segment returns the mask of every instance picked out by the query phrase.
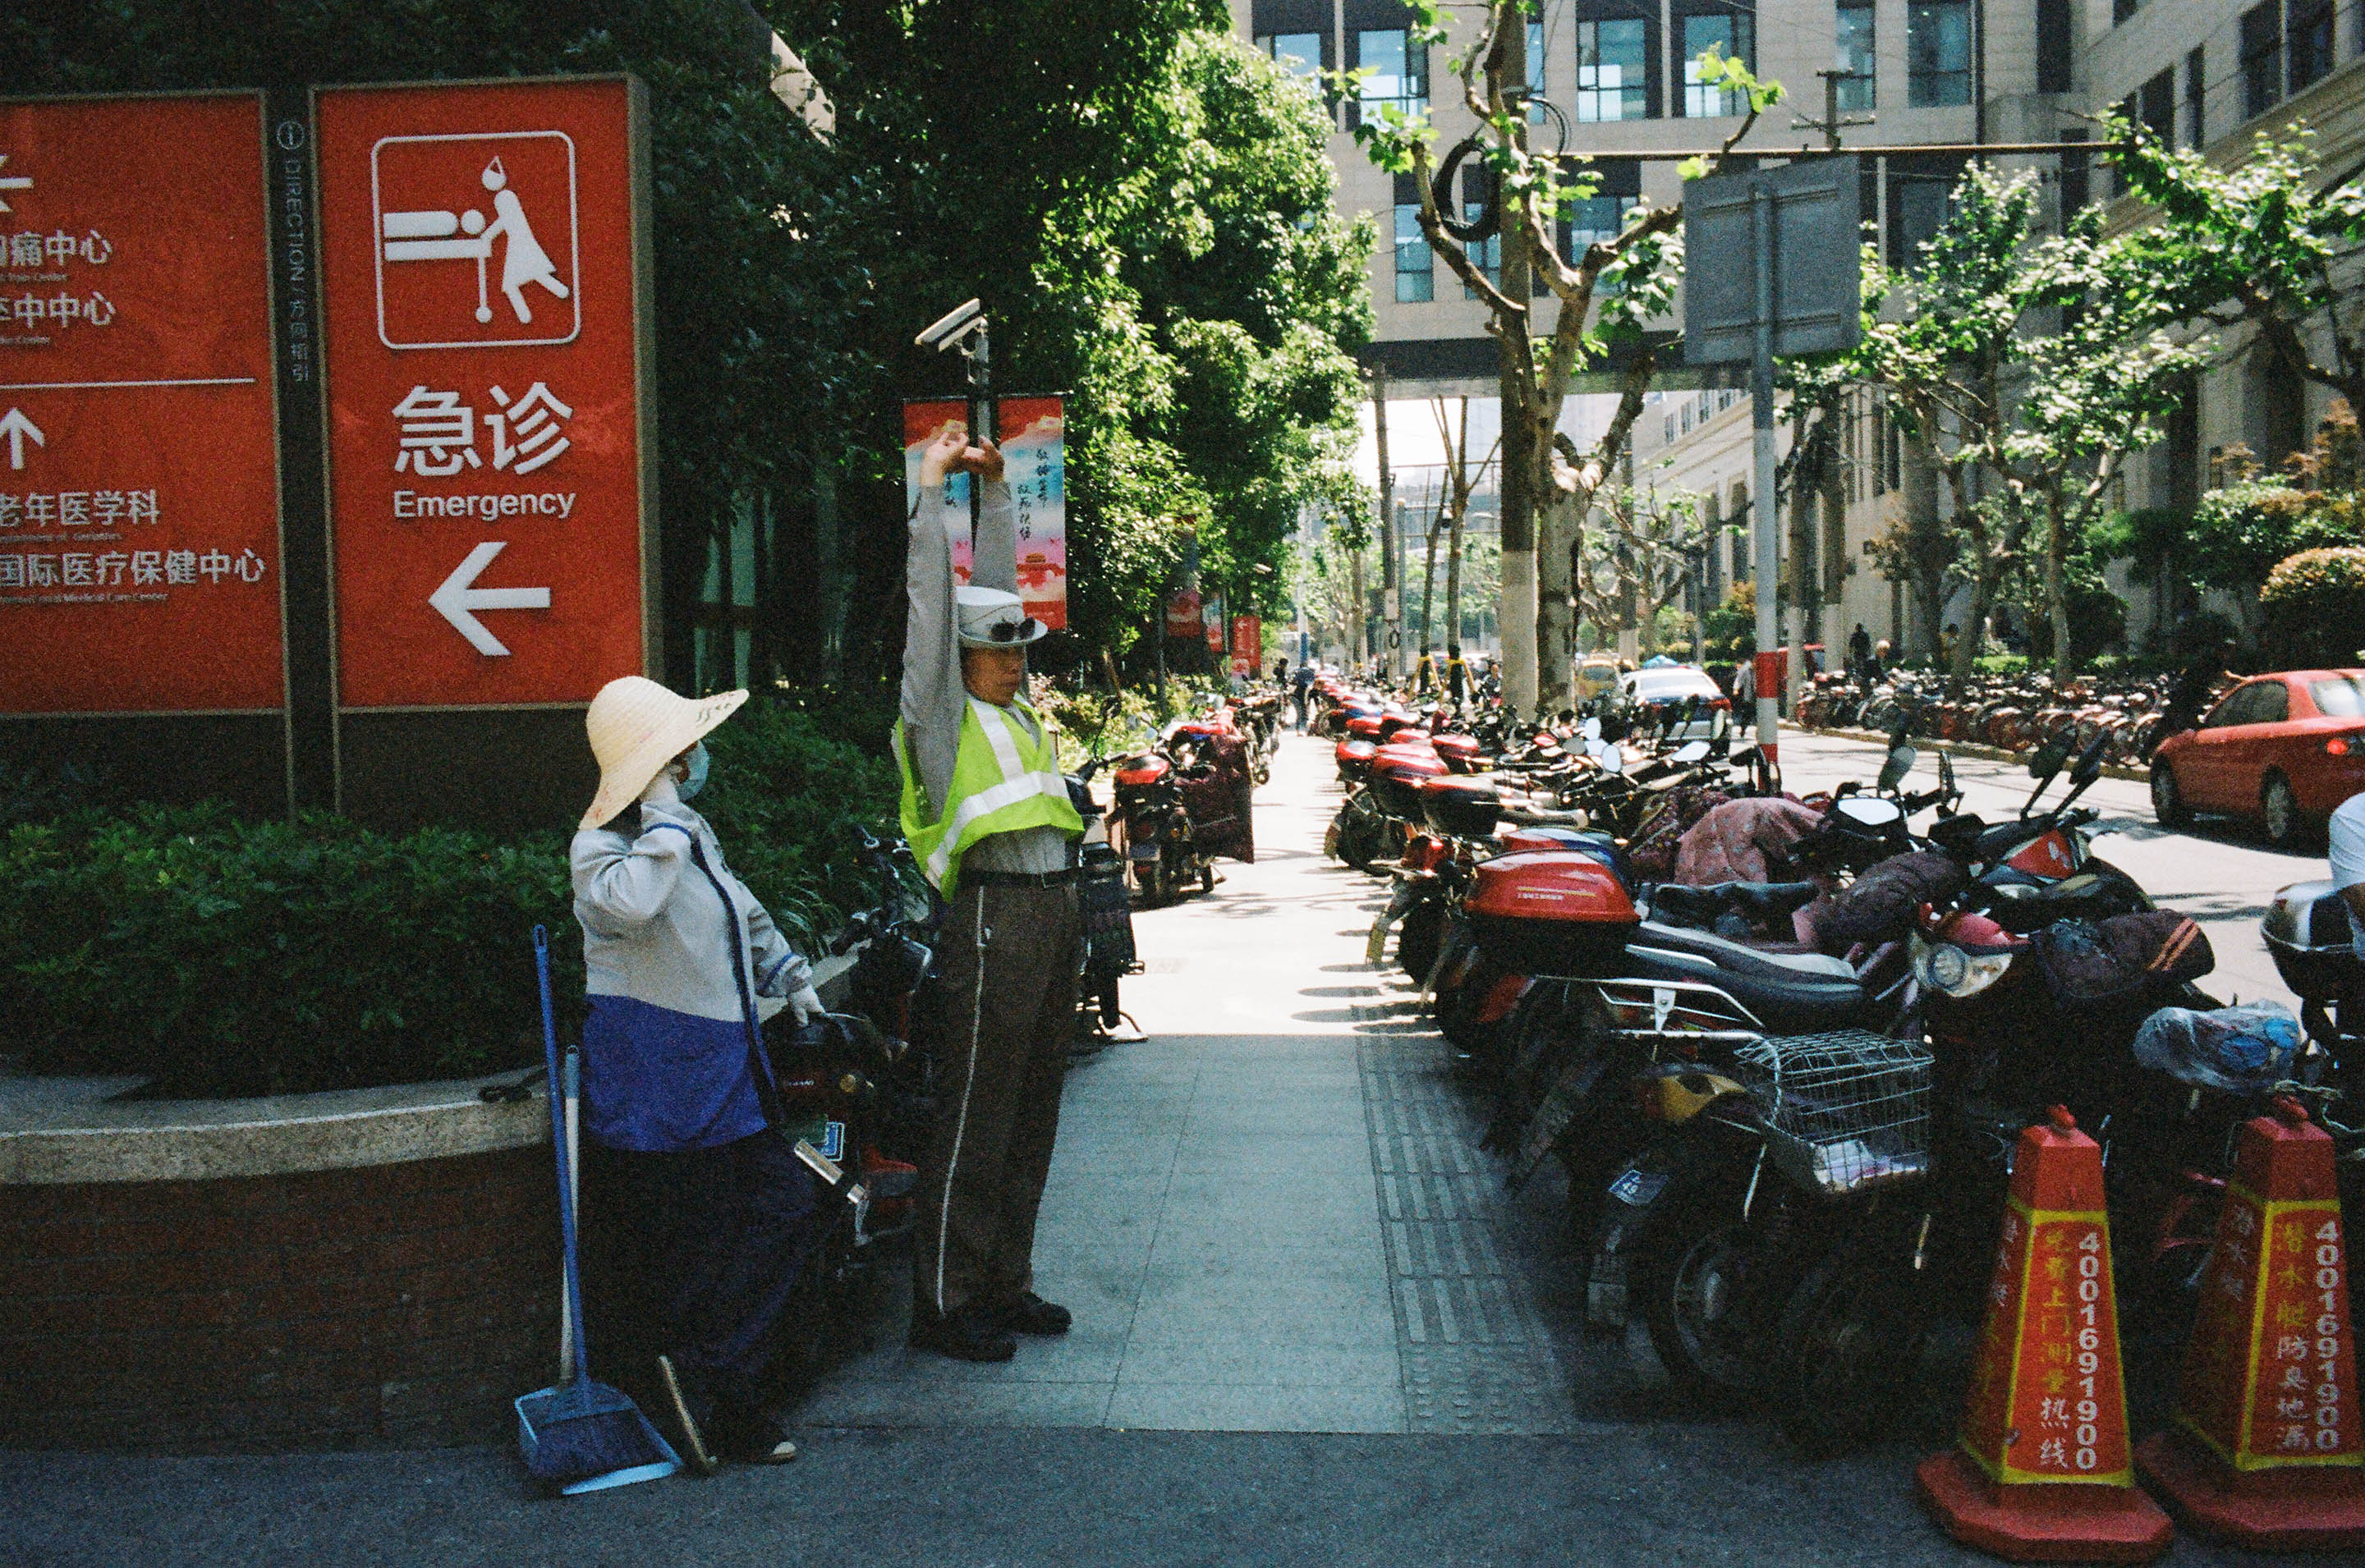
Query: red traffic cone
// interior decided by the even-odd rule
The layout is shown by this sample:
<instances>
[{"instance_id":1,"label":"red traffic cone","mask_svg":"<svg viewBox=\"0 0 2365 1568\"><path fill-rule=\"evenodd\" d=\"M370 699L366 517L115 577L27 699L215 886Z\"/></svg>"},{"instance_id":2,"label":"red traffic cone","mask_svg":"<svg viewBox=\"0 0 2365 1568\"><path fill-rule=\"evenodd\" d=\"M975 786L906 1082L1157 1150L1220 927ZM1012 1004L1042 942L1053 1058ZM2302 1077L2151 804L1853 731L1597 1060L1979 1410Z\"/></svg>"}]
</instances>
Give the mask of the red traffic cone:
<instances>
[{"instance_id":1,"label":"red traffic cone","mask_svg":"<svg viewBox=\"0 0 2365 1568\"><path fill-rule=\"evenodd\" d=\"M2334 1143L2294 1100L2278 1099L2272 1114L2244 1125L2180 1385L2177 1426L2142 1444L2136 1456L2144 1475L2202 1533L2268 1551L2365 1549L2365 1453L2346 1280L2346 1238L2336 1182Z\"/></svg>"},{"instance_id":2,"label":"red traffic cone","mask_svg":"<svg viewBox=\"0 0 2365 1568\"><path fill-rule=\"evenodd\" d=\"M1959 1442L1917 1467L1917 1492L1950 1536L2012 1561L2144 1562L2164 1552L2173 1533L2167 1515L2133 1484L2100 1149L2057 1105L2048 1124L2029 1127L2019 1139L2006 1217Z\"/></svg>"}]
</instances>

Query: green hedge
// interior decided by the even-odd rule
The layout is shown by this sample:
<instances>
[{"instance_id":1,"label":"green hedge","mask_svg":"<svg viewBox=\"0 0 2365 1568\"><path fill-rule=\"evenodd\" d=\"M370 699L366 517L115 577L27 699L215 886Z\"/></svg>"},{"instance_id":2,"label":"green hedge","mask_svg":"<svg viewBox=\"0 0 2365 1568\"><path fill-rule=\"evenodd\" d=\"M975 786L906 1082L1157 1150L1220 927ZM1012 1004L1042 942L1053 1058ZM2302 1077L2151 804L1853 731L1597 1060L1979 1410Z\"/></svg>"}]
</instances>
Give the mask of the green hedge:
<instances>
[{"instance_id":1,"label":"green hedge","mask_svg":"<svg viewBox=\"0 0 2365 1568\"><path fill-rule=\"evenodd\" d=\"M2340 547L2308 550L2288 556L2273 568L2259 594L2267 653L2285 664L2348 666L2357 662L2365 644L2365 548Z\"/></svg>"},{"instance_id":2,"label":"green hedge","mask_svg":"<svg viewBox=\"0 0 2365 1568\"><path fill-rule=\"evenodd\" d=\"M135 1072L155 1077L159 1092L218 1097L358 1087L494 1071L540 1059L539 1026L530 931L538 921L550 926L563 1027L581 1014L581 943L571 915L564 828L513 843L443 828L392 837L322 813L293 823L244 823L219 806L178 811L151 806L16 823L0 843L0 1046L35 1072ZM778 702L753 702L713 736L714 778L701 800L738 872L793 933L826 930L868 893L853 850L857 824L885 825L893 816L893 768L881 753L826 734L812 716Z\"/></svg>"}]
</instances>

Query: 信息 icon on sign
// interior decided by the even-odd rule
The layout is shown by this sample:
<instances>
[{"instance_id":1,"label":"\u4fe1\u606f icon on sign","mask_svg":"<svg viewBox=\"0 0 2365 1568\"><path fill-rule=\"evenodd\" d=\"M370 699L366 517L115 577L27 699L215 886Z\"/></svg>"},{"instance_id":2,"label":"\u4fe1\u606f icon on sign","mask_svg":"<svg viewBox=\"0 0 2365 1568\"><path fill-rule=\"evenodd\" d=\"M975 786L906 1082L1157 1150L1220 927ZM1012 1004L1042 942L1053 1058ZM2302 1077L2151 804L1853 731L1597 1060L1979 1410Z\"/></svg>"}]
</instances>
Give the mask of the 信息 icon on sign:
<instances>
[{"instance_id":1,"label":"\u4fe1\u606f icon on sign","mask_svg":"<svg viewBox=\"0 0 2365 1568\"><path fill-rule=\"evenodd\" d=\"M576 278L579 238L573 142L559 131L383 138L373 149L373 206L381 342L395 349L564 343L579 332L580 310Z\"/></svg>"}]
</instances>

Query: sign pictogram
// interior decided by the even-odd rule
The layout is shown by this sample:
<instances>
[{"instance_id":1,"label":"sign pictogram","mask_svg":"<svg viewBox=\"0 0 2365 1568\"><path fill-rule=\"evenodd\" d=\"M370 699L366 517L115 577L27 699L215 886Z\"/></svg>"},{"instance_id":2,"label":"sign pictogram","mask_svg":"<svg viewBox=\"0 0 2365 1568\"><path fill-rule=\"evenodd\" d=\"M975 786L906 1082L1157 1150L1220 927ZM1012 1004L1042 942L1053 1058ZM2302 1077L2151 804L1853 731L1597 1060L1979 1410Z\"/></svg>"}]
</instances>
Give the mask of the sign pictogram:
<instances>
[{"instance_id":1,"label":"sign pictogram","mask_svg":"<svg viewBox=\"0 0 2365 1568\"><path fill-rule=\"evenodd\" d=\"M0 103L0 714L266 712L281 708L285 690L269 249L265 224L262 101L251 93Z\"/></svg>"},{"instance_id":2,"label":"sign pictogram","mask_svg":"<svg viewBox=\"0 0 2365 1568\"><path fill-rule=\"evenodd\" d=\"M574 141L561 130L532 130L493 134L389 136L372 147L372 193L378 248L375 263L379 340L389 349L423 349L573 342L581 328L581 306L574 288L580 250Z\"/></svg>"},{"instance_id":3,"label":"sign pictogram","mask_svg":"<svg viewBox=\"0 0 2365 1568\"><path fill-rule=\"evenodd\" d=\"M316 96L340 701L348 710L585 702L611 678L645 670L643 342L638 234L641 115L637 84L618 78L320 90Z\"/></svg>"}]
</instances>

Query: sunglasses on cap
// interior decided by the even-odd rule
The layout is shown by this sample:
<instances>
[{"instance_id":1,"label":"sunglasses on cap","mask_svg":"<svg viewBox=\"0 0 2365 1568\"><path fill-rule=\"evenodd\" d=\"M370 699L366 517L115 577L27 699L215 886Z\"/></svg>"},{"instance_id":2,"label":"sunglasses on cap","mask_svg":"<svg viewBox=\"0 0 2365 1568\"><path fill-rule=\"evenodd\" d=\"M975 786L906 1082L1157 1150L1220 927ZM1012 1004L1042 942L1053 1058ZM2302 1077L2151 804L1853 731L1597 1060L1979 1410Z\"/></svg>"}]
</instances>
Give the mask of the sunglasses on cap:
<instances>
[{"instance_id":1,"label":"sunglasses on cap","mask_svg":"<svg viewBox=\"0 0 2365 1568\"><path fill-rule=\"evenodd\" d=\"M1003 644L1032 638L1037 633L1039 623L1031 615L1015 622L999 622L988 628L987 634L994 643Z\"/></svg>"}]
</instances>

